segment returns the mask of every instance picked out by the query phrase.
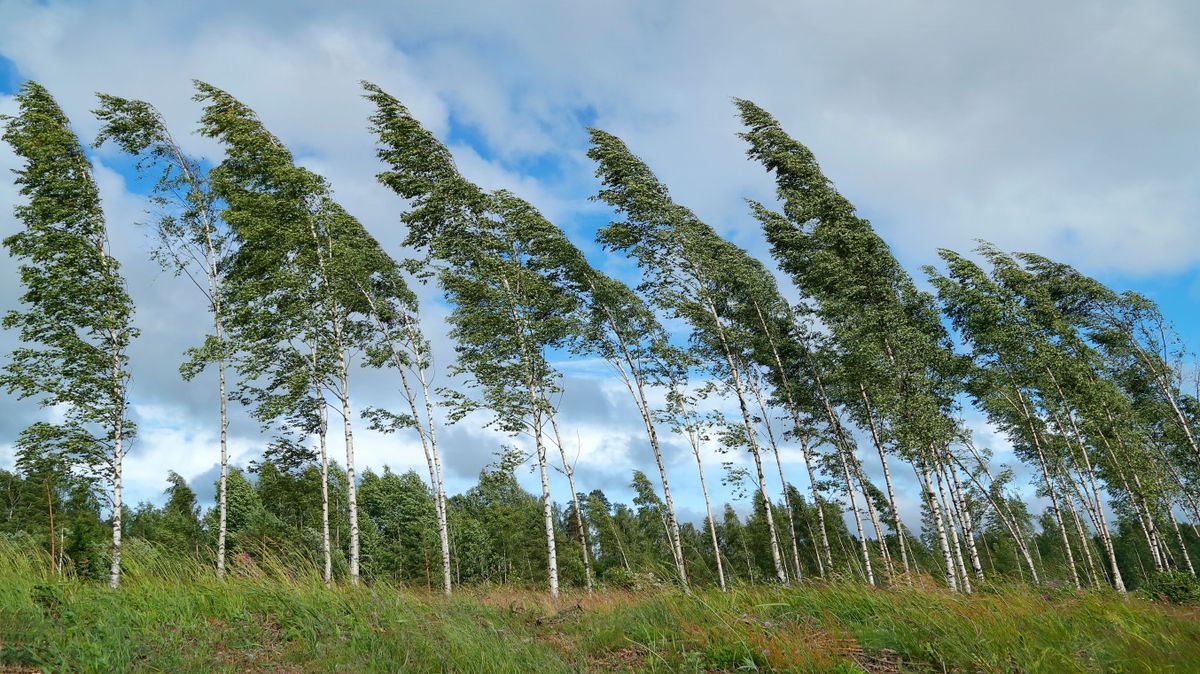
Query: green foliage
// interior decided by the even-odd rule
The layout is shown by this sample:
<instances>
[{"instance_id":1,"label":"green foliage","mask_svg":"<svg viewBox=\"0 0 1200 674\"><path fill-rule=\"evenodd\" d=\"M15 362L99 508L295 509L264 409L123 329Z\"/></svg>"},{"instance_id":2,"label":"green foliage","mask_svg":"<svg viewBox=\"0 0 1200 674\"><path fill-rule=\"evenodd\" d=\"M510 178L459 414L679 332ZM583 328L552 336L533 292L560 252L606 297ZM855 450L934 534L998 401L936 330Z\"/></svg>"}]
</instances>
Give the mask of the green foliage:
<instances>
[{"instance_id":1,"label":"green foliage","mask_svg":"<svg viewBox=\"0 0 1200 674\"><path fill-rule=\"evenodd\" d=\"M24 228L3 241L11 256L18 260L24 310L11 310L3 317L3 328L17 330L21 341L0 372L0 387L21 397L37 397L40 405L60 408L65 419L56 424L37 422L18 437L18 451L50 452L69 458L81 469L113 479L113 448L133 436L133 424L127 417L127 347L138 331L131 326L133 308L116 260L109 253L106 226L91 167L62 110L43 86L28 80L16 96L20 114L5 120L3 139L25 163L16 172L16 184L26 201L13 209Z\"/></svg>"},{"instance_id":2,"label":"green foliage","mask_svg":"<svg viewBox=\"0 0 1200 674\"><path fill-rule=\"evenodd\" d=\"M1163 600L1176 604L1200 604L1200 580L1193 574L1181 571L1165 571L1152 574L1142 582L1138 589L1140 593L1149 598Z\"/></svg>"}]
</instances>

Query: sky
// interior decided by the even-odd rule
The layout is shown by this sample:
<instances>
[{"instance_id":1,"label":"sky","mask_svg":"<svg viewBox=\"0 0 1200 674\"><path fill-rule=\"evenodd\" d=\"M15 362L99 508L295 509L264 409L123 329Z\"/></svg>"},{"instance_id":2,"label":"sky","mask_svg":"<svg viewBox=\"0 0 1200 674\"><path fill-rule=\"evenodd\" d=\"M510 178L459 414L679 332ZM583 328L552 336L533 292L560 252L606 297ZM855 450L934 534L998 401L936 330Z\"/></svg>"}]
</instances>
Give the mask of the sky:
<instances>
[{"instance_id":1,"label":"sky","mask_svg":"<svg viewBox=\"0 0 1200 674\"><path fill-rule=\"evenodd\" d=\"M828 176L875 226L918 280L941 246L966 252L981 238L1008 250L1031 251L1061 259L1117 288L1141 291L1159 302L1190 345L1200 343L1200 114L1200 5L1187 2L736 2L355 2L281 1L196 3L0 0L0 113L16 111L12 95L26 78L38 81L55 95L86 145L96 136L95 92L148 100L159 108L188 152L219 162L221 147L193 133L201 109L191 99L193 78L219 86L250 105L306 166L328 177L340 202L400 258L402 202L373 179L379 170L358 81L371 80L402 100L423 124L449 145L463 174L487 188L511 188L547 214L602 268L630 282L638 279L631 262L602 254L592 240L611 214L590 198L599 188L586 153L588 125L618 134L670 186L675 199L774 268L744 199L774 200L771 178L746 158L732 97L753 99L814 151ZM184 383L176 371L184 350L204 334L207 317L195 289L150 261L146 191L128 159L112 146L90 151L114 247L128 279L141 336L132 348L132 410L140 432L125 465L126 500L161 502L168 468L183 474L204 499L211 499L217 468L215 381L207 377ZM600 362L561 362L565 379L560 418L577 458L577 487L628 500L631 469L654 470L635 408L620 383ZM509 439L484 428L478 418L440 430L450 491L464 491ZM416 437L380 435L356 429L358 468L425 469ZM698 522L704 513L692 457L684 444L672 438L666 451L673 492L683 518ZM12 467L12 442L25 425L54 414L30 402L0 396L0 467ZM435 344L440 385L453 358L438 289L424 286L422 322ZM395 381L384 372L355 372L354 405L399 405ZM230 428L233 462L243 466L259 455L264 439L256 424L235 406ZM20 306L16 261L0 256L0 312ZM16 232L14 186L0 179L0 237ZM719 502L735 496L719 479L722 460L744 461L707 450L708 479ZM1007 443L967 409L981 443L1009 460ZM915 517L917 490L913 477L896 470L902 508ZM781 452L791 481L806 488L798 448ZM19 165L9 149L0 146L0 173ZM553 491L560 502L568 497L565 479L555 476ZM17 338L0 333L0 355L12 350ZM533 491L536 477L523 470L520 478Z\"/></svg>"}]
</instances>

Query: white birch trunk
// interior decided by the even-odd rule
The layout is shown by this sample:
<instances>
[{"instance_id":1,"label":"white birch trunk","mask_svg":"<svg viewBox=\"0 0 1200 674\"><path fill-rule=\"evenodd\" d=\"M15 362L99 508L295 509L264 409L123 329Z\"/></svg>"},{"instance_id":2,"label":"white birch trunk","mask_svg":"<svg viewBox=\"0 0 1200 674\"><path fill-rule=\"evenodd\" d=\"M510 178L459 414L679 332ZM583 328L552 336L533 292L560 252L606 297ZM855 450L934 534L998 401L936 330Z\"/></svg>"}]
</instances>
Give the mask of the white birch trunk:
<instances>
[{"instance_id":1,"label":"white birch trunk","mask_svg":"<svg viewBox=\"0 0 1200 674\"><path fill-rule=\"evenodd\" d=\"M603 309L613 335L617 338L625 365L617 361L613 363L634 400L644 424L662 484L668 520L668 531L675 561L677 574L684 589L690 588L684 560L681 537L675 508L656 430L653 421L651 407L646 395L642 374L628 347L628 343L620 330L611 310L605 305ZM595 291L594 283L590 288ZM627 373L625 367L629 368Z\"/></svg>"},{"instance_id":2,"label":"white birch trunk","mask_svg":"<svg viewBox=\"0 0 1200 674\"><path fill-rule=\"evenodd\" d=\"M360 570L359 530L357 506L357 493L351 409L349 400L348 379L348 364L345 352L341 350L340 357L339 380L339 392L345 444L350 536L349 572L351 584L356 586L359 582Z\"/></svg>"},{"instance_id":3,"label":"white birch trunk","mask_svg":"<svg viewBox=\"0 0 1200 674\"><path fill-rule=\"evenodd\" d=\"M111 589L116 589L120 586L121 574L122 528L122 477L123 455L123 404L115 424L112 475L112 541L109 585Z\"/></svg>"},{"instance_id":4,"label":"white birch trunk","mask_svg":"<svg viewBox=\"0 0 1200 674\"><path fill-rule=\"evenodd\" d=\"M858 483L860 492L863 497L869 519L876 534L881 556L885 566L889 581L895 572L891 555L886 540L886 536L880 521L878 514L867 487L868 483L856 459L854 464L854 476Z\"/></svg>"},{"instance_id":5,"label":"white birch trunk","mask_svg":"<svg viewBox=\"0 0 1200 674\"><path fill-rule=\"evenodd\" d=\"M565 476L566 475L571 493L579 539L581 547L586 589L589 594L593 592L593 583L588 542L586 534L586 526L583 520L582 510L574 480L574 473L572 465L567 456L558 427L555 413L552 411L548 414L555 442L559 450ZM548 406L550 401L546 401Z\"/></svg>"},{"instance_id":6,"label":"white birch trunk","mask_svg":"<svg viewBox=\"0 0 1200 674\"><path fill-rule=\"evenodd\" d=\"M937 532L939 545L942 553L946 580L948 587L951 591L957 591L958 587L952 555L946 535L942 512L937 500L937 496L933 489L928 468L924 461L921 461L921 476L927 501L934 518L934 527Z\"/></svg>"},{"instance_id":7,"label":"white birch trunk","mask_svg":"<svg viewBox=\"0 0 1200 674\"><path fill-rule=\"evenodd\" d=\"M937 462L935 461L934 475L937 486L939 504L946 514L946 524L949 532L953 554L962 589L967 594L973 593L969 575L966 569L956 523L956 514L951 506L947 503L942 473L937 469Z\"/></svg>"},{"instance_id":8,"label":"white birch trunk","mask_svg":"<svg viewBox=\"0 0 1200 674\"><path fill-rule=\"evenodd\" d=\"M700 448L700 440L693 427L693 423L681 395L681 413L684 419L684 425L696 462L700 484L707 514L710 536L717 568L719 584L722 592L727 591L727 586L719 543L709 493L707 489Z\"/></svg>"},{"instance_id":9,"label":"white birch trunk","mask_svg":"<svg viewBox=\"0 0 1200 674\"><path fill-rule=\"evenodd\" d=\"M220 400L220 471L218 489L218 547L217 572L218 578L225 578L226 554L227 508L228 460L227 437L228 423L225 362L223 356L218 363Z\"/></svg>"},{"instance_id":10,"label":"white birch trunk","mask_svg":"<svg viewBox=\"0 0 1200 674\"><path fill-rule=\"evenodd\" d=\"M1020 403L1020 410L1031 432L1031 437L1038 459L1044 483L1051 501L1052 508L1061 534L1061 539L1070 569L1073 582L1077 590L1082 587L1063 517L1056 490L1051 480L1051 474L1042 447L1040 436L1035 427L1031 413L1025 401L1024 395L1019 387L1014 386Z\"/></svg>"},{"instance_id":11,"label":"white birch trunk","mask_svg":"<svg viewBox=\"0 0 1200 674\"><path fill-rule=\"evenodd\" d=\"M426 458L431 460L431 480L435 499L443 566L443 591L448 596L452 593L451 576L451 560L448 528L447 505L439 451L436 439L433 409L420 352L414 343L413 348L422 366L416 369L421 386L425 409L429 447Z\"/></svg>"},{"instance_id":12,"label":"white birch trunk","mask_svg":"<svg viewBox=\"0 0 1200 674\"><path fill-rule=\"evenodd\" d=\"M958 511L962 524L968 552L976 578L980 582L984 582L984 574L976 544L973 519L962 491L961 484L953 466L947 465L943 467L948 474L951 493L956 502Z\"/></svg>"},{"instance_id":13,"label":"white birch trunk","mask_svg":"<svg viewBox=\"0 0 1200 674\"><path fill-rule=\"evenodd\" d=\"M1196 572L1177 521L1172 511L1170 503L1164 499L1164 506L1176 537L1177 542L1181 551L1189 573L1196 576Z\"/></svg>"},{"instance_id":14,"label":"white birch trunk","mask_svg":"<svg viewBox=\"0 0 1200 674\"><path fill-rule=\"evenodd\" d=\"M1084 555L1092 585L1094 587L1100 587L1101 583L1093 557L1091 547L1091 542L1084 529L1082 520L1074 506L1074 502L1068 499L1068 505L1071 517L1074 522Z\"/></svg>"},{"instance_id":15,"label":"white birch trunk","mask_svg":"<svg viewBox=\"0 0 1200 674\"><path fill-rule=\"evenodd\" d=\"M728 341L720 318L712 301L706 298L701 298L704 306L710 316L732 379L732 388L737 398L745 432L755 464L757 481L760 493L763 499L774 568L779 582L786 584L787 576L783 563L773 516L773 509L766 488L766 482L759 449L745 396L739 368L735 360L732 348ZM704 278L692 260L686 260L690 266L694 277L698 279Z\"/></svg>"},{"instance_id":16,"label":"white birch trunk","mask_svg":"<svg viewBox=\"0 0 1200 674\"><path fill-rule=\"evenodd\" d=\"M846 489L855 523L860 545L863 564L863 573L869 584L875 586L875 580L867 542L855 493L848 466L847 450L843 447L839 452L845 480Z\"/></svg>"},{"instance_id":17,"label":"white birch trunk","mask_svg":"<svg viewBox=\"0 0 1200 674\"><path fill-rule=\"evenodd\" d=\"M327 414L326 407L318 376L317 351L314 344L312 352L312 359L314 383L314 393L317 397L317 402L319 410L318 427L318 446L320 458L320 467L322 510L322 541L323 563L323 581L328 588L332 583L332 561L330 533L328 478L327 429Z\"/></svg>"},{"instance_id":18,"label":"white birch trunk","mask_svg":"<svg viewBox=\"0 0 1200 674\"><path fill-rule=\"evenodd\" d=\"M793 571L796 581L802 580L793 508L788 496L787 483L782 466L782 462L779 452L779 448L774 435L767 410L762 397L761 390L756 381L749 379L748 384L754 395L762 416L770 448L774 456L780 482L782 495L788 520L793 560Z\"/></svg>"},{"instance_id":19,"label":"white birch trunk","mask_svg":"<svg viewBox=\"0 0 1200 674\"><path fill-rule=\"evenodd\" d=\"M910 566L902 519L898 509L898 505L890 475L890 471L881 437L877 427L872 405L864 387L859 383L859 389L867 413L869 430L880 459L889 503L892 510L893 518L892 524L897 535L902 564L906 574L910 571Z\"/></svg>"},{"instance_id":20,"label":"white birch trunk","mask_svg":"<svg viewBox=\"0 0 1200 674\"><path fill-rule=\"evenodd\" d=\"M1014 546L1024 559L1030 571L1033 584L1040 584L1039 576L1033 559L1031 555L1028 542L1020 531L1015 519L1006 504L1003 508L992 496L990 492L969 469L964 467L964 471L988 501L997 514L1002 524L1014 540ZM968 447L987 474L989 480L993 480L991 474L983 460L968 441ZM957 456L953 458L958 463Z\"/></svg>"},{"instance_id":21,"label":"white birch trunk","mask_svg":"<svg viewBox=\"0 0 1200 674\"><path fill-rule=\"evenodd\" d=\"M1087 481L1085 488L1090 488L1096 516L1099 522L1098 529L1111 569L1112 583L1119 594L1125 594L1126 590L1117 561L1104 511L1104 505L1099 492L1088 452L1081 433L1077 425L1071 408L1067 403L1066 397L1052 371L1046 368L1047 372L1055 386L1065 411L1077 444L1080 454L1084 461L1085 474Z\"/></svg>"},{"instance_id":22,"label":"white birch trunk","mask_svg":"<svg viewBox=\"0 0 1200 674\"><path fill-rule=\"evenodd\" d=\"M812 497L817 513L822 547L825 557L823 561L820 553L815 555L818 567L818 575L824 578L826 562L832 568L832 558L824 512L811 459L807 435L804 431L798 408L794 399L786 369L783 364L774 339L760 307L755 299L754 306L761 326L771 348L773 358L789 411L792 417L796 434L800 441L803 458L810 483ZM793 525L793 542L794 540L794 523ZM791 509L789 504L789 518Z\"/></svg>"},{"instance_id":23,"label":"white birch trunk","mask_svg":"<svg viewBox=\"0 0 1200 674\"><path fill-rule=\"evenodd\" d=\"M388 344L393 364L400 378L405 399L408 404L425 456L432 494L435 501L435 514L437 519L442 559L443 591L448 597L452 592L452 575L445 492L442 477L430 389L425 373L427 365L421 336L411 317L405 316L403 320L407 347L415 359L412 366L420 384L424 406L424 422L418 409L417 402L405 371L409 367L397 348L396 341L382 321L374 297L360 285L359 290L367 301L377 328Z\"/></svg>"},{"instance_id":24,"label":"white birch trunk","mask_svg":"<svg viewBox=\"0 0 1200 674\"><path fill-rule=\"evenodd\" d=\"M541 430L540 413L535 413L534 431L535 435L535 444L539 466L542 490L543 512L548 557L547 564L550 594L552 598L557 598L559 594L558 572L551 496L549 482L548 465L545 448L542 438Z\"/></svg>"}]
</instances>

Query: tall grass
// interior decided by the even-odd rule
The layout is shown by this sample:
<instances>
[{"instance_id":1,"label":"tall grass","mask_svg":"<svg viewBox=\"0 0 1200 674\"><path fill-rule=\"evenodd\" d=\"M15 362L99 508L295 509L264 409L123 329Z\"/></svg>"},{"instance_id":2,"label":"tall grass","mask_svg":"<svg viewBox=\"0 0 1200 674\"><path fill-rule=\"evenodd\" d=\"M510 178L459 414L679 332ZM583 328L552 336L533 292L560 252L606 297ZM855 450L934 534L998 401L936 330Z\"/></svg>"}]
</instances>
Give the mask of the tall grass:
<instances>
[{"instance_id":1,"label":"tall grass","mask_svg":"<svg viewBox=\"0 0 1200 674\"><path fill-rule=\"evenodd\" d=\"M690 595L670 590L641 593L609 590L552 601L542 593L503 587L459 589L453 598L385 583L324 588L318 569L303 560L282 560L264 554L239 557L230 564L231 578L221 583L203 563L135 540L128 546L125 584L114 593L99 583L55 577L45 556L18 542L0 541L0 666L79 672L150 671L187 672L302 671L413 672L748 671L1146 671L1196 671L1200 666L1200 622L1195 611L1100 593L1039 593L1020 586L989 586L969 597L936 590L907 588L873 589L848 582L808 584L801 588L739 587L726 594L710 590Z\"/></svg>"}]
</instances>

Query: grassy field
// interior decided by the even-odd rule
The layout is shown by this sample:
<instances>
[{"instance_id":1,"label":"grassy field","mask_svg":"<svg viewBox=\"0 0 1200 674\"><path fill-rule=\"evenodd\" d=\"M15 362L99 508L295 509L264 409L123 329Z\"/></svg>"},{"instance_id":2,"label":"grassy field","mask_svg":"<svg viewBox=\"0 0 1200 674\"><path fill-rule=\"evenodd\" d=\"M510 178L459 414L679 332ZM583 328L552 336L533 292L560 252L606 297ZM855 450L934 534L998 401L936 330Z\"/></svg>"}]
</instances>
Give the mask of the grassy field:
<instances>
[{"instance_id":1,"label":"grassy field","mask_svg":"<svg viewBox=\"0 0 1200 674\"><path fill-rule=\"evenodd\" d=\"M672 672L725 671L849 672L944 671L1197 671L1200 667L1200 611L1097 593L1041 593L1015 587L989 588L969 598L934 589L903 588L872 590L853 583L811 583L799 588L743 588L727 593L705 591L689 596L677 591L574 593L553 603L542 593L504 588L463 588L453 598L381 584L325 589L317 578L287 575L278 567L238 566L238 576L221 583L196 566L144 548L130 550L125 586L115 593L98 583L55 579L40 559L0 545L0 671L157 672L588 672L621 671Z\"/></svg>"}]
</instances>

